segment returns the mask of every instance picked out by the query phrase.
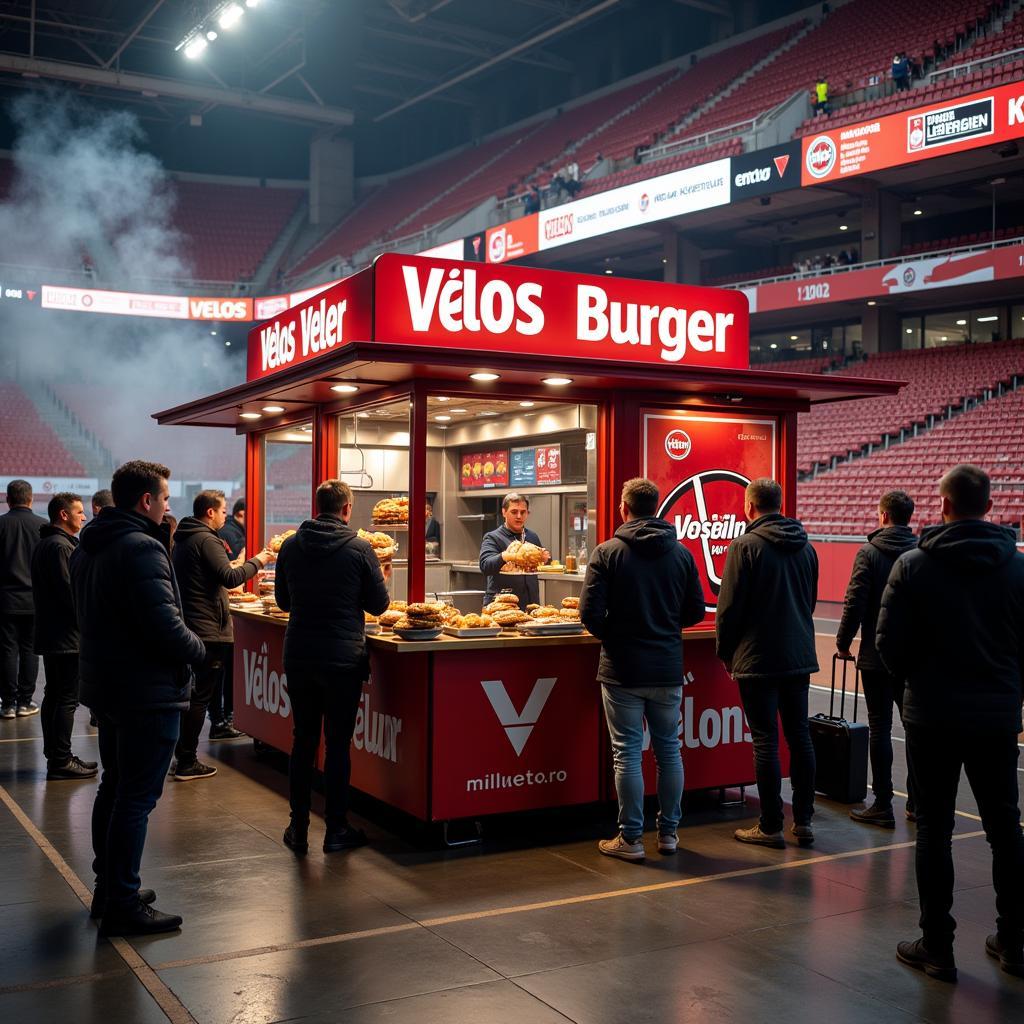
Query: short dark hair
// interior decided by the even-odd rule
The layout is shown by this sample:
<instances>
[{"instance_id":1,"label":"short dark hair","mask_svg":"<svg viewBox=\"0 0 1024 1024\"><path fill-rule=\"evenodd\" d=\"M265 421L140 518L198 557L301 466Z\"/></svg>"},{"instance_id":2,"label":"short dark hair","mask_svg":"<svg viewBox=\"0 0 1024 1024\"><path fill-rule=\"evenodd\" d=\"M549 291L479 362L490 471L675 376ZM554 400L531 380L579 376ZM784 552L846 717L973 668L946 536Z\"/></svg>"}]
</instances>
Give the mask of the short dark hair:
<instances>
[{"instance_id":1,"label":"short dark hair","mask_svg":"<svg viewBox=\"0 0 1024 1024\"><path fill-rule=\"evenodd\" d=\"M145 493L155 494L159 492L161 482L170 479L170 469L162 464L141 460L131 460L116 469L111 479L111 490L114 504L118 509L127 510L133 509Z\"/></svg>"},{"instance_id":2,"label":"short dark hair","mask_svg":"<svg viewBox=\"0 0 1024 1024\"><path fill-rule=\"evenodd\" d=\"M517 492L512 491L506 494L503 499L501 507L503 513L513 504L521 502L526 504L527 510L530 508L530 502L528 497Z\"/></svg>"},{"instance_id":3,"label":"short dark hair","mask_svg":"<svg viewBox=\"0 0 1024 1024\"><path fill-rule=\"evenodd\" d=\"M879 501L879 510L888 514L894 524L902 526L908 525L915 509L915 503L908 493L902 490L892 490L883 494Z\"/></svg>"},{"instance_id":4,"label":"short dark hair","mask_svg":"<svg viewBox=\"0 0 1024 1024\"><path fill-rule=\"evenodd\" d=\"M207 489L197 493L193 501L193 516L198 519L203 519L208 510L218 510L222 502L226 502L226 497L223 491L214 489Z\"/></svg>"},{"instance_id":5,"label":"short dark hair","mask_svg":"<svg viewBox=\"0 0 1024 1024\"><path fill-rule=\"evenodd\" d=\"M757 511L764 513L776 513L781 510L783 498L782 488L778 482L770 478L758 478L751 481L746 487L746 500L754 505Z\"/></svg>"},{"instance_id":6,"label":"short dark hair","mask_svg":"<svg viewBox=\"0 0 1024 1024\"><path fill-rule=\"evenodd\" d=\"M942 477L939 487L940 496L949 498L954 514L960 516L981 518L988 512L991 490L990 478L983 470L973 464L959 464L951 469Z\"/></svg>"},{"instance_id":7,"label":"short dark hair","mask_svg":"<svg viewBox=\"0 0 1024 1024\"><path fill-rule=\"evenodd\" d=\"M245 498L239 498L234 503L232 509L232 516L236 516L240 512L246 511L246 503Z\"/></svg>"},{"instance_id":8,"label":"short dark hair","mask_svg":"<svg viewBox=\"0 0 1024 1024\"><path fill-rule=\"evenodd\" d=\"M50 500L47 507L47 512L50 523L55 525L60 522L60 514L62 511L70 515L72 511L72 506L77 502L81 503L82 499L79 495L69 492L62 492L54 495Z\"/></svg>"},{"instance_id":9,"label":"short dark hair","mask_svg":"<svg viewBox=\"0 0 1024 1024\"><path fill-rule=\"evenodd\" d=\"M645 478L633 478L624 483L621 494L621 501L633 516L640 517L651 517L656 515L659 499L659 490L653 482Z\"/></svg>"},{"instance_id":10,"label":"short dark hair","mask_svg":"<svg viewBox=\"0 0 1024 1024\"><path fill-rule=\"evenodd\" d=\"M33 501L33 492L31 484L27 481L22 479L11 480L7 485L6 492L7 503L11 506L18 506L31 505Z\"/></svg>"},{"instance_id":11,"label":"short dark hair","mask_svg":"<svg viewBox=\"0 0 1024 1024\"><path fill-rule=\"evenodd\" d=\"M92 495L91 502L93 506L100 508L111 507L114 503L111 490L107 489L102 489L97 491Z\"/></svg>"},{"instance_id":12,"label":"short dark hair","mask_svg":"<svg viewBox=\"0 0 1024 1024\"><path fill-rule=\"evenodd\" d=\"M346 483L337 479L330 479L322 482L318 487L316 493L316 509L319 514L339 515L346 504L351 505L353 498L351 487Z\"/></svg>"}]
</instances>

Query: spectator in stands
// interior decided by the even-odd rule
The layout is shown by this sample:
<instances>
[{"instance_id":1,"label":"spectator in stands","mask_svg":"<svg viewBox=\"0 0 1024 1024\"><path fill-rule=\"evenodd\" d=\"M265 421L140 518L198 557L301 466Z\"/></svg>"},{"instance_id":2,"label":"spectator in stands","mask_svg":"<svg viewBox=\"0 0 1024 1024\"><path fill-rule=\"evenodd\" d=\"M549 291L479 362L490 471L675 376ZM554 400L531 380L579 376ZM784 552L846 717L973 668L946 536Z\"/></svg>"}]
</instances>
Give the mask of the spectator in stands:
<instances>
[{"instance_id":1,"label":"spectator in stands","mask_svg":"<svg viewBox=\"0 0 1024 1024\"><path fill-rule=\"evenodd\" d=\"M954 877L951 844L958 784L964 768L992 853L998 930L986 940L986 950L1008 973L1024 975L1024 838L1020 825L1017 736L1022 730L1021 707L1024 670L1024 556L1016 551L1012 530L984 520L992 506L990 477L975 465L957 465L940 480L942 525L923 529L917 549L903 554L895 563L882 598L875 643L884 665L893 676L907 679L904 710L908 760L917 804L916 866L922 938L897 944L899 960L942 981L955 981L953 897Z\"/></svg>"},{"instance_id":2,"label":"spectator in stands","mask_svg":"<svg viewBox=\"0 0 1024 1024\"><path fill-rule=\"evenodd\" d=\"M365 834L347 822L348 789L351 765L349 749L364 681L369 677L363 613L382 614L390 602L385 582L390 575L390 562L382 568L368 542L358 538L348 524L352 510L352 491L345 482L327 479L315 491L317 518L306 522L281 546L275 578L275 597L280 609L291 612L284 639L284 662L293 709L294 737L289 776L291 819L282 841L296 853L306 854L314 763L322 732L327 742L323 774L326 827L323 850L331 853L365 844Z\"/></svg>"},{"instance_id":3,"label":"spectator in stands","mask_svg":"<svg viewBox=\"0 0 1024 1024\"><path fill-rule=\"evenodd\" d=\"M179 731L181 710L187 709L192 666L202 664L206 653L201 640L185 626L176 578L160 530L169 495L167 466L134 460L116 469L111 483L115 507L106 508L82 530L81 542L71 558L71 582L80 629L80 667L83 702L97 714L102 775L93 810L92 831L96 885L91 914L102 919L102 935L146 934L175 930L183 923L180 916L161 913L150 905L156 898L152 890L140 890L139 874L149 815L160 797Z\"/></svg>"},{"instance_id":4,"label":"spectator in stands","mask_svg":"<svg viewBox=\"0 0 1024 1024\"><path fill-rule=\"evenodd\" d=\"M870 754L874 802L870 808L850 810L852 820L894 829L892 766L892 720L894 704L902 713L904 681L889 674L882 663L875 646L875 633L881 597L893 565L900 555L916 546L916 538L908 525L914 510L914 501L902 490L893 490L882 495L878 507L878 529L869 534L868 541L857 553L845 597L843 615L837 632L836 645L840 656L849 657L853 639L860 629L861 641L857 662L861 672L870 733ZM907 817L913 819L913 795L907 800Z\"/></svg>"},{"instance_id":5,"label":"spectator in stands","mask_svg":"<svg viewBox=\"0 0 1024 1024\"><path fill-rule=\"evenodd\" d=\"M827 115L830 113L829 94L829 85L826 77L822 74L816 82L814 90L814 111L816 117L819 113Z\"/></svg>"},{"instance_id":6,"label":"spectator in stands","mask_svg":"<svg viewBox=\"0 0 1024 1024\"><path fill-rule=\"evenodd\" d=\"M38 658L33 649L34 608L32 595L31 560L46 521L32 512L33 493L31 485L25 480L17 479L9 482L6 489L8 512L0 516L0 717L7 719L38 714L39 708L33 699L38 673Z\"/></svg>"},{"instance_id":7,"label":"spectator in stands","mask_svg":"<svg viewBox=\"0 0 1024 1024\"><path fill-rule=\"evenodd\" d=\"M532 184L526 197L524 205L524 214L529 215L539 212L541 208L541 194L539 188L536 184Z\"/></svg>"},{"instance_id":8,"label":"spectator in stands","mask_svg":"<svg viewBox=\"0 0 1024 1024\"><path fill-rule=\"evenodd\" d=\"M218 533L227 518L226 498L221 490L203 490L194 497L192 516L183 518L177 528L171 558L179 584L185 623L204 643L206 656L197 674L187 710L182 713L173 777L180 782L212 777L218 769L197 760L198 742L211 699L218 686L222 687L227 663L233 659L233 627L228 605L227 589L240 586L277 557L267 548L236 568L231 566L225 546ZM211 730L211 739L236 738L242 734L227 723L219 722Z\"/></svg>"},{"instance_id":9,"label":"spectator in stands","mask_svg":"<svg viewBox=\"0 0 1024 1024\"><path fill-rule=\"evenodd\" d=\"M101 489L94 493L91 499L91 510L93 519L97 516L102 508L113 506L113 498L110 489Z\"/></svg>"},{"instance_id":10,"label":"spectator in stands","mask_svg":"<svg viewBox=\"0 0 1024 1024\"><path fill-rule=\"evenodd\" d=\"M785 846L778 739L779 717L790 750L794 824L791 832L802 847L814 842L811 824L814 808L815 755L808 728L808 695L811 674L818 671L813 614L816 601L818 574L817 556L800 521L782 516L782 489L776 481L762 478L752 481L745 490L744 509L748 524L746 532L729 544L716 614L717 654L737 682L753 740L756 778L761 810L760 823L735 831L734 838L741 842L780 848Z\"/></svg>"},{"instance_id":11,"label":"spectator in stands","mask_svg":"<svg viewBox=\"0 0 1024 1024\"><path fill-rule=\"evenodd\" d=\"M631 861L643 860L644 784L641 763L645 717L658 767L658 852L669 855L677 850L683 779L679 734L683 671L682 629L701 621L705 615L705 602L694 559L688 550L678 543L674 527L657 516L660 492L652 481L638 477L623 484L619 511L623 522L612 538L596 547L589 562L579 606L581 621L602 644L598 675L612 746L619 808L617 836L598 843L601 854Z\"/></svg>"},{"instance_id":12,"label":"spectator in stands","mask_svg":"<svg viewBox=\"0 0 1024 1024\"><path fill-rule=\"evenodd\" d=\"M228 556L231 561L236 561L246 545L245 520L246 503L244 498L239 498L233 503L231 517L227 519L223 526L219 531L220 538L225 541L228 547Z\"/></svg>"},{"instance_id":13,"label":"spectator in stands","mask_svg":"<svg viewBox=\"0 0 1024 1024\"><path fill-rule=\"evenodd\" d=\"M43 733L43 752L47 762L47 781L92 779L97 773L97 762L84 761L72 754L71 739L75 715L79 701L79 632L70 583L70 559L78 544L78 536L86 520L82 498L76 494L66 492L55 495L48 504L49 524L41 528L41 539L33 554L31 565L34 611L34 651L43 658L45 677L40 719Z\"/></svg>"},{"instance_id":14,"label":"spectator in stands","mask_svg":"<svg viewBox=\"0 0 1024 1024\"><path fill-rule=\"evenodd\" d=\"M578 163L574 160L570 160L564 169L562 175L564 183L564 187L570 199L574 199L583 187L580 181L580 172Z\"/></svg>"},{"instance_id":15,"label":"spectator in stands","mask_svg":"<svg viewBox=\"0 0 1024 1024\"><path fill-rule=\"evenodd\" d=\"M902 91L909 90L910 86L910 65L905 54L901 52L893 57L891 69L891 76L897 92Z\"/></svg>"}]
</instances>

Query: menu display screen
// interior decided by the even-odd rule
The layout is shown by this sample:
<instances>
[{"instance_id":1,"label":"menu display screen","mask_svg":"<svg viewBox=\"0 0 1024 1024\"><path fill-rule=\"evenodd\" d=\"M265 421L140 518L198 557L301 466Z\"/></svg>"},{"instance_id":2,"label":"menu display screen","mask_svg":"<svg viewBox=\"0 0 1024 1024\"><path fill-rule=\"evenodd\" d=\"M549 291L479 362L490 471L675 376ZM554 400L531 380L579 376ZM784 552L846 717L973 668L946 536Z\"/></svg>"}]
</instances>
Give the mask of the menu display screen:
<instances>
[{"instance_id":1,"label":"menu display screen","mask_svg":"<svg viewBox=\"0 0 1024 1024\"><path fill-rule=\"evenodd\" d=\"M468 452L463 452L461 456L460 485L462 489L501 488L509 485L509 453L507 449Z\"/></svg>"},{"instance_id":2,"label":"menu display screen","mask_svg":"<svg viewBox=\"0 0 1024 1024\"><path fill-rule=\"evenodd\" d=\"M562 483L562 471L561 444L535 446L512 449L510 459L512 488L539 486L554 486Z\"/></svg>"}]
</instances>

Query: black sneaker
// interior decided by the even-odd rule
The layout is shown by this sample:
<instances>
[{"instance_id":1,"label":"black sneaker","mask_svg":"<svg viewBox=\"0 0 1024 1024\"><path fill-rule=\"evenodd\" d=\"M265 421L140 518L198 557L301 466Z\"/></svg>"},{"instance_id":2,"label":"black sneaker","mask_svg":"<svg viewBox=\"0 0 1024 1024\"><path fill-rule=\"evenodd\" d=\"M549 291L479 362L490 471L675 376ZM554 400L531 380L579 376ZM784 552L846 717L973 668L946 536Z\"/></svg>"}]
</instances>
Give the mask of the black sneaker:
<instances>
[{"instance_id":1,"label":"black sneaker","mask_svg":"<svg viewBox=\"0 0 1024 1024\"><path fill-rule=\"evenodd\" d=\"M915 823L917 822L917 815L915 810L908 806L905 810L905 817L908 822Z\"/></svg>"},{"instance_id":2,"label":"black sneaker","mask_svg":"<svg viewBox=\"0 0 1024 1024\"><path fill-rule=\"evenodd\" d=\"M117 936L155 934L178 930L182 923L182 916L163 913L144 903L139 900L132 908L103 913L99 931L100 936Z\"/></svg>"},{"instance_id":3,"label":"black sneaker","mask_svg":"<svg viewBox=\"0 0 1024 1024\"><path fill-rule=\"evenodd\" d=\"M794 823L791 828L791 833L800 847L811 847L814 843L814 835L813 830L810 824L798 824Z\"/></svg>"},{"instance_id":4,"label":"black sneaker","mask_svg":"<svg viewBox=\"0 0 1024 1024\"><path fill-rule=\"evenodd\" d=\"M40 708L38 704L32 700L27 703L17 705L16 710L16 717L28 717L39 713Z\"/></svg>"},{"instance_id":5,"label":"black sneaker","mask_svg":"<svg viewBox=\"0 0 1024 1024\"><path fill-rule=\"evenodd\" d=\"M0 709L0 719L14 719L16 716L16 705L3 705Z\"/></svg>"},{"instance_id":6,"label":"black sneaker","mask_svg":"<svg viewBox=\"0 0 1024 1024\"><path fill-rule=\"evenodd\" d=\"M102 889L97 888L94 892L90 912L90 918L95 919L102 918L106 907L106 896ZM150 889L140 889L137 894L139 900L146 905L150 905L155 902L156 894L154 890Z\"/></svg>"},{"instance_id":7,"label":"black sneaker","mask_svg":"<svg viewBox=\"0 0 1024 1024\"><path fill-rule=\"evenodd\" d=\"M1008 974L1024 977L1024 944L1019 942L1015 944L1004 941L998 934L992 934L987 937L985 945L986 953L1000 962L1001 969Z\"/></svg>"},{"instance_id":8,"label":"black sneaker","mask_svg":"<svg viewBox=\"0 0 1024 1024\"><path fill-rule=\"evenodd\" d=\"M208 765L197 760L188 765L177 764L173 772L173 777L179 781L192 781L198 779L202 779L209 778L217 774L218 768Z\"/></svg>"},{"instance_id":9,"label":"black sneaker","mask_svg":"<svg viewBox=\"0 0 1024 1024\"><path fill-rule=\"evenodd\" d=\"M209 734L210 741L219 740L234 739L239 738L245 735L243 732L235 728L229 722L223 722L211 726Z\"/></svg>"},{"instance_id":10,"label":"black sneaker","mask_svg":"<svg viewBox=\"0 0 1024 1024\"><path fill-rule=\"evenodd\" d=\"M957 982L957 970L952 952L939 955L927 949L923 937L917 940L900 942L897 946L897 957L901 962L938 980L949 982Z\"/></svg>"},{"instance_id":11,"label":"black sneaker","mask_svg":"<svg viewBox=\"0 0 1024 1024\"><path fill-rule=\"evenodd\" d=\"M340 829L327 833L324 840L323 847L324 852L333 852L360 847L368 842L367 836L362 830L346 826Z\"/></svg>"},{"instance_id":12,"label":"black sneaker","mask_svg":"<svg viewBox=\"0 0 1024 1024\"><path fill-rule=\"evenodd\" d=\"M849 816L852 820L887 829L895 829L895 818L891 804L883 804L876 800L870 808L850 809Z\"/></svg>"},{"instance_id":13,"label":"black sneaker","mask_svg":"<svg viewBox=\"0 0 1024 1024\"><path fill-rule=\"evenodd\" d=\"M97 767L87 768L72 757L64 766L49 766L45 777L49 781L81 780L94 778L97 774Z\"/></svg>"},{"instance_id":14,"label":"black sneaker","mask_svg":"<svg viewBox=\"0 0 1024 1024\"><path fill-rule=\"evenodd\" d=\"M76 755L72 755L71 760L75 762L80 766L89 769L98 769L98 762L92 761L86 761L80 758Z\"/></svg>"},{"instance_id":15,"label":"black sneaker","mask_svg":"<svg viewBox=\"0 0 1024 1024\"><path fill-rule=\"evenodd\" d=\"M308 851L308 828L300 828L294 824L290 824L283 834L283 843L297 854L306 854Z\"/></svg>"}]
</instances>

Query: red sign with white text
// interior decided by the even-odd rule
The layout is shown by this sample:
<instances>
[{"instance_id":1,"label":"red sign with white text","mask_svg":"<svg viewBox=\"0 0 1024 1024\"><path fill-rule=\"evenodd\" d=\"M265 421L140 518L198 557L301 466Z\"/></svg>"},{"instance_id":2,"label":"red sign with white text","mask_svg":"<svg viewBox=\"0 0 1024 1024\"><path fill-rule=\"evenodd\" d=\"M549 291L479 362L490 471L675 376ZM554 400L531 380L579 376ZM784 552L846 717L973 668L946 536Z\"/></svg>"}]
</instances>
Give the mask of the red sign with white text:
<instances>
[{"instance_id":1,"label":"red sign with white text","mask_svg":"<svg viewBox=\"0 0 1024 1024\"><path fill-rule=\"evenodd\" d=\"M532 269L510 265L460 264L427 258L384 254L374 264L374 340L379 342L509 354L609 360L649 365L745 368L749 367L747 302L744 296L734 291Z\"/></svg>"},{"instance_id":2,"label":"red sign with white text","mask_svg":"<svg viewBox=\"0 0 1024 1024\"><path fill-rule=\"evenodd\" d=\"M677 410L643 410L643 475L657 484L662 502L657 514L675 527L679 539L694 555L709 614L714 614L726 557L730 543L746 529L743 502L745 487L753 478L776 476L776 419L707 414L693 415Z\"/></svg>"},{"instance_id":3,"label":"red sign with white text","mask_svg":"<svg viewBox=\"0 0 1024 1024\"><path fill-rule=\"evenodd\" d=\"M1024 135L1024 82L1017 83L947 100L869 121L838 127L805 137L802 141L802 184L812 185L910 163L937 156L1008 141Z\"/></svg>"},{"instance_id":4,"label":"red sign with white text","mask_svg":"<svg viewBox=\"0 0 1024 1024\"><path fill-rule=\"evenodd\" d=\"M509 454L507 449L500 450L462 453L461 460L460 480L462 489L507 487L509 480L508 460Z\"/></svg>"},{"instance_id":5,"label":"red sign with white text","mask_svg":"<svg viewBox=\"0 0 1024 1024\"><path fill-rule=\"evenodd\" d=\"M540 485L556 485L561 484L561 458L560 445L538 446L535 453L536 483Z\"/></svg>"},{"instance_id":6,"label":"red sign with white text","mask_svg":"<svg viewBox=\"0 0 1024 1024\"><path fill-rule=\"evenodd\" d=\"M539 215L531 214L488 230L486 234L486 262L494 264L498 264L517 259L536 253L539 248Z\"/></svg>"}]
</instances>

